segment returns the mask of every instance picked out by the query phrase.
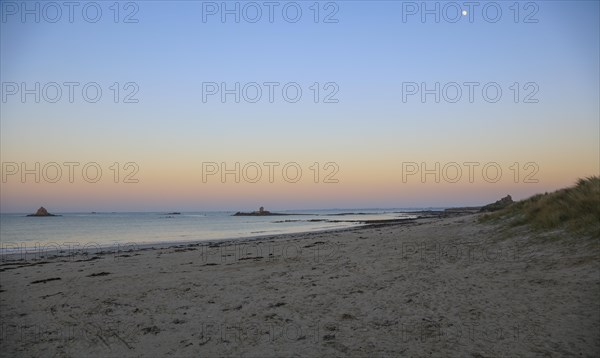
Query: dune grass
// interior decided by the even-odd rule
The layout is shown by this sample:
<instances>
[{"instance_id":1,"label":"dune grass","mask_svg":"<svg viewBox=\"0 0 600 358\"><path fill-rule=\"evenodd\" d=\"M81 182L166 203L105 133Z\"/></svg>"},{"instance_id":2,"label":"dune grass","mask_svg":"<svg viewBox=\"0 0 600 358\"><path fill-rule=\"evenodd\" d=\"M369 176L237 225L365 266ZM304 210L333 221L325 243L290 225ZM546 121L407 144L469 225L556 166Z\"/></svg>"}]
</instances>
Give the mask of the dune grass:
<instances>
[{"instance_id":1,"label":"dune grass","mask_svg":"<svg viewBox=\"0 0 600 358\"><path fill-rule=\"evenodd\" d=\"M552 193L538 194L527 199L516 202L505 208L496 212L484 215L480 218L481 222L502 220L513 226L528 225L537 230L545 231L564 228L577 234L590 235L596 238L600 238L600 177L595 176L584 179L579 179L575 186L558 190Z\"/></svg>"}]
</instances>

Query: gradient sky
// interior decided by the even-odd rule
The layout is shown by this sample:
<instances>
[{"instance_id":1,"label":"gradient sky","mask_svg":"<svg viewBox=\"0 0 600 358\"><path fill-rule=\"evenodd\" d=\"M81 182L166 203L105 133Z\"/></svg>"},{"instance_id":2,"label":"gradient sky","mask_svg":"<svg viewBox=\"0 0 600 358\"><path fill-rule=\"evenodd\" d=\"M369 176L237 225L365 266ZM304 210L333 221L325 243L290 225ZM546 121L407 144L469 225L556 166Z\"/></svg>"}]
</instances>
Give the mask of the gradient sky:
<instances>
[{"instance_id":1,"label":"gradient sky","mask_svg":"<svg viewBox=\"0 0 600 358\"><path fill-rule=\"evenodd\" d=\"M319 23L314 23L314 1L296 1L303 13L297 23L286 22L280 10L289 2L277 2L272 24L261 0L262 17L255 23L212 15L203 22L203 8L213 5L200 1L154 1L120 2L118 23L114 23L114 1L98 1L103 14L96 23L87 23L80 12L88 2L77 3L72 24L65 6L57 23L46 22L56 14L45 2L28 1L26 6L40 5L40 23L30 14L22 21L20 10L13 16L13 2L1 1L0 48L2 93L0 130L3 181L0 193L1 212L32 212L42 204L52 211L248 210L262 205L270 209L393 207L435 207L487 204L509 193L516 199L570 185L580 178L600 173L599 45L599 1L554 1L520 2L517 23L512 1L488 5L488 19L495 17L495 4L503 11L497 22L489 22L481 13L486 1L455 23L428 14L423 23L420 14L405 14L415 2L389 1L353 1L319 2ZM203 82L233 83L296 82L304 90L298 103L286 103L279 87L271 104L265 91L259 103L235 102L231 94L223 104L217 95L202 101ZM423 104L418 95L403 101L404 82L435 84L480 82L471 104L465 91L458 103L436 102L431 94ZM223 184L217 174L203 182L203 162L226 163L229 168L248 163L280 162L271 184L264 165L261 181L235 183L231 174ZM69 103L66 85L58 103L35 102L33 96L8 95L8 83L24 83L30 88L52 82L78 82L73 103ZM34 175L6 174L12 163L25 163L31 170L37 161L42 169L48 163L78 162L72 184L68 179L68 168L64 166L61 181L35 183ZM403 180L403 163L425 163L431 169L454 161L462 166L463 178L454 183L428 175L423 183L418 173ZM338 103L314 103L310 85L336 83ZM81 97L81 87L88 82L97 82L104 93L98 103L88 103ZM504 90L498 103L489 103L480 95L483 84L496 82ZM281 172L282 165L295 161L302 169L302 178L296 183L285 182ZM104 171L97 183L88 183L82 178L81 168L93 161ZM486 182L480 170L487 163L497 163L503 172L499 182ZM138 103L122 103L127 81L136 83ZM138 164L137 183L124 183L126 162ZM328 161L338 164L337 183L323 183ZM536 83L538 103L521 103L530 89L522 89L527 82ZM467 10L462 1L436 3L454 18L454 3ZM480 162L470 183L465 162ZM114 103L110 85L120 83L119 103ZM336 23L322 23L326 14L337 8ZM122 167L116 184L110 166L117 161ZM510 85L520 83L519 103L515 103ZM125 16L137 8L136 23L123 23ZM311 164L320 163L319 183L315 183ZM537 183L524 182L535 166ZM519 163L520 171L516 182L513 163ZM328 91L321 88L320 102Z\"/></svg>"}]
</instances>

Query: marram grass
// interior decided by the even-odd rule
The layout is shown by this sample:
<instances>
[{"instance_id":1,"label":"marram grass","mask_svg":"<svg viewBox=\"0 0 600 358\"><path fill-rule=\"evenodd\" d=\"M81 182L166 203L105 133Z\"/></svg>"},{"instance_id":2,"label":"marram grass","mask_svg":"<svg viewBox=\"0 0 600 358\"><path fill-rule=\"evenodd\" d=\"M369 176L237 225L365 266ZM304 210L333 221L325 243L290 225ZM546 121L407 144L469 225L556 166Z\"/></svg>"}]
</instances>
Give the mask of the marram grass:
<instances>
[{"instance_id":1,"label":"marram grass","mask_svg":"<svg viewBox=\"0 0 600 358\"><path fill-rule=\"evenodd\" d=\"M538 194L515 203L494 213L482 215L481 221L497 221L501 219L513 226L528 225L537 230L567 229L576 234L590 235L600 239L600 177L595 176L584 179L579 179L575 186L558 190L552 193Z\"/></svg>"}]
</instances>

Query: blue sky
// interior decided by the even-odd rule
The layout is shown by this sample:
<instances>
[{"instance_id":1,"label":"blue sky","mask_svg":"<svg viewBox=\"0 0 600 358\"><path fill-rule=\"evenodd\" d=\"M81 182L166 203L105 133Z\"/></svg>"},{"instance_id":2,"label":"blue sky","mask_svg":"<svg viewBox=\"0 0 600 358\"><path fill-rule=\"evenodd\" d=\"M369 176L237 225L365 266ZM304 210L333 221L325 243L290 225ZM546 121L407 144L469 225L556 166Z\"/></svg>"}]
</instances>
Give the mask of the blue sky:
<instances>
[{"instance_id":1,"label":"blue sky","mask_svg":"<svg viewBox=\"0 0 600 358\"><path fill-rule=\"evenodd\" d=\"M273 23L268 22L265 12L258 23L235 22L230 15L224 23L216 14L203 21L203 9L214 3L197 1L150 1L120 2L119 24L113 21L112 1L98 2L103 14L97 23L86 23L79 10L89 2L80 2L71 24L65 12L58 23L34 22L29 14L25 21L7 12L11 2L2 1L0 73L3 83L98 82L103 90L102 101L92 104L76 98L73 104L63 99L57 103L21 103L15 95L0 105L2 161L138 161L148 184L161 172L186 173L186 165L197 167L202 161L262 161L272 157L282 161L338 161L347 183L364 182L364 193L370 192L368 187L402 185L392 181L380 182L372 178L394 177L402 161L467 161L538 162L540 167L540 184L513 189L522 196L570 184L578 177L599 173L599 1L519 1L519 21L515 24L513 2L480 2L472 23L463 15L458 22L436 21L429 15L423 23L417 14L402 21L403 11L417 2L387 1L355 1L319 2L320 17L337 8L336 23L314 23L313 1L296 1L303 12L298 23L288 23L277 10L292 2L278 2ZM297 82L303 90L302 101L289 104L277 96L273 104L263 99L258 103L221 103L216 96L202 103L202 82L248 83ZM471 82L497 82L504 92L499 103L488 103L477 95L473 104L463 99L457 103L420 102L418 95L402 102L402 83ZM349 205L401 206L406 198L401 195L390 198L376 194L357 195L354 201L345 199L358 188L352 185L335 196L311 203L299 200L297 206L322 207ZM485 202L505 190L492 187L465 198L468 189L440 201L438 205ZM113 103L109 87L114 83L136 82L138 103ZM28 183L4 184L2 210L18 209ZM310 85L336 82L338 103L313 103ZM511 84L536 83L538 104L513 103ZM503 10L496 23L487 22L480 11L485 5ZM137 7L136 23L122 23L125 14ZM144 208L149 203L128 198L128 209ZM80 209L66 197L57 206ZM526 16L535 10L536 23L522 23ZM464 2L437 2L441 8L448 6ZM203 209L218 206L218 196ZM520 100L528 92L521 87ZM53 187L41 184L45 193ZM423 205L436 204L424 199Z\"/></svg>"}]
</instances>

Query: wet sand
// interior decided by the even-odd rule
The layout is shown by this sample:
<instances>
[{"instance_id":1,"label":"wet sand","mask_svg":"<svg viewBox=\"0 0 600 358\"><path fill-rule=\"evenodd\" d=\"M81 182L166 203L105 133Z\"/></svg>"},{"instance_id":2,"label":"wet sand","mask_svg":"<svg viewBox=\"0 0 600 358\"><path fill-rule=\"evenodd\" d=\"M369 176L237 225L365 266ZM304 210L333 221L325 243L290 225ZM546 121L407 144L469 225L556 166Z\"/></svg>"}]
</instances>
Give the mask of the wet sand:
<instances>
[{"instance_id":1,"label":"wet sand","mask_svg":"<svg viewBox=\"0 0 600 358\"><path fill-rule=\"evenodd\" d=\"M401 224L384 224L342 231L286 235L274 238L179 245L175 247L98 253L78 253L57 257L32 257L17 261L3 259L0 268L1 351L8 356L175 356L179 357L216 356L439 356L492 357L507 356L598 356L600 352L600 296L598 240L584 240L565 233L535 234L523 228L507 230L491 224L479 224L475 213L444 218L427 218Z\"/></svg>"}]
</instances>

